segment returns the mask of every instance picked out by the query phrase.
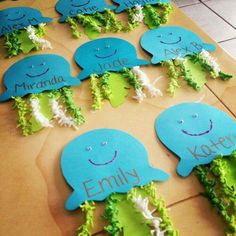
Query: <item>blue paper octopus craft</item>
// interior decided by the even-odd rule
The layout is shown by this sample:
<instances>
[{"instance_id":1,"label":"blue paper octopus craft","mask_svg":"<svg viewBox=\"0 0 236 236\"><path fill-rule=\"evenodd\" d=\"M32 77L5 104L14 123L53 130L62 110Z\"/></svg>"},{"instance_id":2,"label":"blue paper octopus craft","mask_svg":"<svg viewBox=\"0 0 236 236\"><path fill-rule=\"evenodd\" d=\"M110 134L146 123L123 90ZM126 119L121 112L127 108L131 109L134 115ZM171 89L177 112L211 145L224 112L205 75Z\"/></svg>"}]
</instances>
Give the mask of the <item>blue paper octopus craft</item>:
<instances>
[{"instance_id":1,"label":"blue paper octopus craft","mask_svg":"<svg viewBox=\"0 0 236 236\"><path fill-rule=\"evenodd\" d=\"M178 174L185 177L189 175L196 166L210 163L218 155L230 155L236 148L236 122L225 113L215 108L205 104L191 103L183 103L169 108L159 115L156 120L155 127L157 135L163 144L180 158L180 162L177 167Z\"/></svg>"},{"instance_id":2,"label":"blue paper octopus craft","mask_svg":"<svg viewBox=\"0 0 236 236\"><path fill-rule=\"evenodd\" d=\"M3 79L6 90L0 95L0 103L12 99L15 101L15 107L18 111L19 118L18 122L18 126L22 128L23 132L23 135L29 135L45 127L53 127L50 121L53 117L58 120L58 123L63 126L67 126L76 128L78 125L84 123L84 118L81 113L81 109L75 105L72 96L72 89L68 86L79 86L81 82L77 78L73 78L70 74L70 65L64 57L52 54L44 54L40 55L36 55L27 57L19 61L10 67L5 73ZM66 110L63 109L62 104L65 106Z\"/></svg>"},{"instance_id":3,"label":"blue paper octopus craft","mask_svg":"<svg viewBox=\"0 0 236 236\"><path fill-rule=\"evenodd\" d=\"M61 23L66 22L69 24L72 31L74 37L79 38L81 37L81 33L78 28L78 23L85 28L85 33L90 37L88 38L93 39L100 35L100 33L105 32L118 32L122 30L122 26L116 15L111 11L116 8L115 6L106 4L106 0L59 0L56 5L56 10L63 16L59 19Z\"/></svg>"},{"instance_id":4,"label":"blue paper octopus craft","mask_svg":"<svg viewBox=\"0 0 236 236\"><path fill-rule=\"evenodd\" d=\"M209 73L214 78L219 78L223 80L229 80L233 76L223 73L221 70L215 59L209 54L209 51L213 51L217 48L214 45L205 43L202 41L200 37L193 32L181 27L171 26L167 26L165 27L161 27L147 32L142 36L141 43L142 48L148 52L153 56L151 60L153 64L157 64L161 63L162 65L167 67L170 80L168 91L171 95L174 95L175 91L180 85L179 78L183 78L189 86L196 90L200 90L207 81L205 72Z\"/></svg>"},{"instance_id":5,"label":"blue paper octopus craft","mask_svg":"<svg viewBox=\"0 0 236 236\"><path fill-rule=\"evenodd\" d=\"M156 191L154 185L151 181L164 181L168 179L168 174L158 169L150 167L148 161L148 156L144 146L136 139L127 133L119 130L109 129L99 129L90 131L79 136L66 145L62 152L61 165L63 175L68 183L72 187L73 192L67 200L65 205L66 209L72 211L80 207L86 214L86 221L78 230L78 235L92 235L93 221L93 213L96 204L92 201L101 201L106 200L106 207L104 216L109 223L104 229L111 235L117 235L122 232L127 236L131 233L138 232L134 235L143 235L147 236L156 235L165 235L177 235L167 214L163 201L156 198ZM149 200L159 211L159 217L155 217L149 209ZM143 186L141 189L136 186ZM133 224L129 224L130 220Z\"/></svg>"},{"instance_id":6,"label":"blue paper octopus craft","mask_svg":"<svg viewBox=\"0 0 236 236\"><path fill-rule=\"evenodd\" d=\"M76 62L82 69L82 70L78 77L81 81L90 77L90 85L94 103L92 107L96 110L101 108L103 99L109 100L112 106L116 107L123 103L128 93L128 89L132 86L134 87L136 94L134 98L141 102L146 96L143 90L144 87L150 94L152 96L162 95L160 90L156 89L153 84L151 84L146 74L141 71L139 67L141 65L147 65L148 61L142 59L138 59L135 47L127 41L119 38L104 38L98 39L86 43L82 45L77 49L74 57Z\"/></svg>"},{"instance_id":7,"label":"blue paper octopus craft","mask_svg":"<svg viewBox=\"0 0 236 236\"><path fill-rule=\"evenodd\" d=\"M37 50L41 49L51 48L50 42L42 38L46 32L45 27L46 23L50 22L53 20L47 17L43 17L40 11L36 9L28 7L11 7L13 8L8 8L0 11L0 37L4 37L5 42L4 46L7 50L7 56L10 57L15 56L21 53L21 52L26 53L30 52L32 50Z\"/></svg>"},{"instance_id":8,"label":"blue paper octopus craft","mask_svg":"<svg viewBox=\"0 0 236 236\"><path fill-rule=\"evenodd\" d=\"M132 1L128 0L112 0L113 2L118 4L119 5L115 11L117 13L123 12L127 12L128 16L128 24L126 27L126 31L129 31L135 28L140 25L141 22L143 22L151 29L156 28L163 24L167 23L169 15L173 8L169 0L145 0L147 1L141 0Z\"/></svg>"}]
</instances>

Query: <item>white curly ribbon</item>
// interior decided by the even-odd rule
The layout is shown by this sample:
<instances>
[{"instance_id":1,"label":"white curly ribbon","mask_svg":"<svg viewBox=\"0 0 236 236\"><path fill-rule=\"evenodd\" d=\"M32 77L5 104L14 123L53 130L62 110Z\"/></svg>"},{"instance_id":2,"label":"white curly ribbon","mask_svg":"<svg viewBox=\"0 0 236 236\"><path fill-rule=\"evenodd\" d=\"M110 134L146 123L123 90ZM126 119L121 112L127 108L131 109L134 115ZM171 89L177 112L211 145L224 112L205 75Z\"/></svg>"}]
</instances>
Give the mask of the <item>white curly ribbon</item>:
<instances>
[{"instance_id":1,"label":"white curly ribbon","mask_svg":"<svg viewBox=\"0 0 236 236\"><path fill-rule=\"evenodd\" d=\"M151 224L154 229L152 230L151 231L152 235L159 236L164 236L166 230L162 231L160 228L160 224L162 220L161 218L153 216L153 212L152 212L148 209L149 201L147 197L143 199L140 195L136 197L131 198L133 199L132 200L138 210L142 213L143 217L151 222Z\"/></svg>"},{"instance_id":2,"label":"white curly ribbon","mask_svg":"<svg viewBox=\"0 0 236 236\"><path fill-rule=\"evenodd\" d=\"M146 96L143 92L142 89L136 89L135 91L136 95L132 97L140 103L146 98Z\"/></svg>"},{"instance_id":3,"label":"white curly ribbon","mask_svg":"<svg viewBox=\"0 0 236 236\"><path fill-rule=\"evenodd\" d=\"M51 43L47 40L40 38L36 35L34 27L33 28L30 24L30 26L26 27L26 30L29 36L29 39L34 43L39 45L43 50L46 49L52 49ZM46 24L42 24L43 26Z\"/></svg>"},{"instance_id":4,"label":"white curly ribbon","mask_svg":"<svg viewBox=\"0 0 236 236\"><path fill-rule=\"evenodd\" d=\"M54 113L54 118L58 120L59 125L69 127L75 127L73 128L78 129L78 127L76 126L72 117L66 115L66 112L64 112L61 105L59 105L58 101L55 99L51 99L50 102L50 106L51 104L53 115Z\"/></svg>"},{"instance_id":5,"label":"white curly ribbon","mask_svg":"<svg viewBox=\"0 0 236 236\"><path fill-rule=\"evenodd\" d=\"M133 17L134 21L138 22L142 22L144 18L143 11L142 12L143 7L141 5L137 5L136 4L135 9L137 12Z\"/></svg>"},{"instance_id":6,"label":"white curly ribbon","mask_svg":"<svg viewBox=\"0 0 236 236\"><path fill-rule=\"evenodd\" d=\"M37 98L33 98L32 100L31 98L31 104L33 116L35 117L36 121L40 123L42 127L53 127L52 123L51 125L49 120L50 119L48 119L41 113L40 108L39 100Z\"/></svg>"},{"instance_id":7,"label":"white curly ribbon","mask_svg":"<svg viewBox=\"0 0 236 236\"><path fill-rule=\"evenodd\" d=\"M139 66L134 66L136 67L133 67L131 71L136 75L138 80L142 86L142 87L146 89L152 97L161 96L163 96L163 93L152 84L146 74L141 70Z\"/></svg>"},{"instance_id":8,"label":"white curly ribbon","mask_svg":"<svg viewBox=\"0 0 236 236\"><path fill-rule=\"evenodd\" d=\"M200 54L201 57L206 60L207 64L212 67L213 70L215 75L218 75L221 70L219 64L217 63L215 58L211 56L209 52L203 49L202 50Z\"/></svg>"}]
</instances>

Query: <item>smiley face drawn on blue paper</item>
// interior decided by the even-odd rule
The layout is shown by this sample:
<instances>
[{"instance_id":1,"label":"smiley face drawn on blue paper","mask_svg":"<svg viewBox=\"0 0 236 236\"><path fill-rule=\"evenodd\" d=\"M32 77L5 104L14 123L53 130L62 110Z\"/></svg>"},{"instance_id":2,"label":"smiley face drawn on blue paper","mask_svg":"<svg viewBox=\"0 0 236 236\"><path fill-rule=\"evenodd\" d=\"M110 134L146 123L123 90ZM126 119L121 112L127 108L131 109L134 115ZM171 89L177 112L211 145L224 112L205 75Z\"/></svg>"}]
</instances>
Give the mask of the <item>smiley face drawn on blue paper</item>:
<instances>
[{"instance_id":1,"label":"smiley face drawn on blue paper","mask_svg":"<svg viewBox=\"0 0 236 236\"><path fill-rule=\"evenodd\" d=\"M28 7L12 7L14 8L9 8L0 11L0 37L8 33L10 33L14 31L14 30L23 29L28 26L31 25L38 25L41 23L45 23L53 21L52 20L52 19L47 17L43 17L40 11L36 9Z\"/></svg>"},{"instance_id":2,"label":"smiley face drawn on blue paper","mask_svg":"<svg viewBox=\"0 0 236 236\"><path fill-rule=\"evenodd\" d=\"M232 153L232 151L236 149L236 123L225 113L211 106L205 104L191 103L184 103L172 107L164 111L156 120L155 127L157 135L161 142L170 150L177 155L180 159L177 169L178 174L185 177L189 175L195 166L210 163L218 154L228 155Z\"/></svg>"},{"instance_id":3,"label":"smiley face drawn on blue paper","mask_svg":"<svg viewBox=\"0 0 236 236\"><path fill-rule=\"evenodd\" d=\"M140 5L143 6L149 4L151 5L161 3L168 3L171 1L167 0L134 0L136 1L132 0L111 0L114 2L120 5L119 6L115 11L118 13L119 13L129 8L132 8L136 6L136 5Z\"/></svg>"},{"instance_id":4,"label":"smiley face drawn on blue paper","mask_svg":"<svg viewBox=\"0 0 236 236\"><path fill-rule=\"evenodd\" d=\"M79 14L91 14L97 12L104 12L106 8L107 9L111 9L112 10L116 8L115 6L110 5L106 4L106 0L59 0L56 5L56 10L63 16L60 18L60 22L64 22L65 21L67 17L74 17L78 15Z\"/></svg>"},{"instance_id":5,"label":"smiley face drawn on blue paper","mask_svg":"<svg viewBox=\"0 0 236 236\"><path fill-rule=\"evenodd\" d=\"M142 65L147 65L148 61L141 59L137 59L137 53L135 48L132 44L125 40L118 38L103 38L101 39L97 39L86 43L81 46L77 49L74 57L76 62L83 70L79 75L79 79L83 80L87 78L92 74L102 74L108 71L118 72L124 68L131 68L135 66Z\"/></svg>"},{"instance_id":6,"label":"smiley face drawn on blue paper","mask_svg":"<svg viewBox=\"0 0 236 236\"><path fill-rule=\"evenodd\" d=\"M77 78L73 78L70 74L70 66L67 60L59 55L49 54L43 54L41 55L36 55L27 57L17 62L12 66L8 69L4 75L3 79L6 90L3 94L0 95L0 101L5 101L9 99L13 96L17 96L22 97L28 94L34 94L39 93L45 91L57 89L67 86L77 85L78 86L81 82Z\"/></svg>"},{"instance_id":7,"label":"smiley face drawn on blue paper","mask_svg":"<svg viewBox=\"0 0 236 236\"><path fill-rule=\"evenodd\" d=\"M144 146L136 139L127 133L118 130L110 129L97 129L83 134L72 141L65 147L62 154L61 165L63 174L68 184L72 187L74 191L68 199L65 206L67 210L76 210L83 202L93 200L102 201L112 193L127 193L133 186L141 186L153 181L163 181L168 179L168 174L158 169L150 167L148 161L148 156Z\"/></svg>"},{"instance_id":8,"label":"smiley face drawn on blue paper","mask_svg":"<svg viewBox=\"0 0 236 236\"><path fill-rule=\"evenodd\" d=\"M141 41L141 45L143 49L152 54L152 63L155 64L165 61L178 58L182 58L188 55L191 55L195 53L200 53L203 49L207 51L213 51L217 48L213 45L204 43L198 35L193 32L181 27L171 26L167 26L165 27L161 27L148 31L142 36Z\"/></svg>"}]
</instances>

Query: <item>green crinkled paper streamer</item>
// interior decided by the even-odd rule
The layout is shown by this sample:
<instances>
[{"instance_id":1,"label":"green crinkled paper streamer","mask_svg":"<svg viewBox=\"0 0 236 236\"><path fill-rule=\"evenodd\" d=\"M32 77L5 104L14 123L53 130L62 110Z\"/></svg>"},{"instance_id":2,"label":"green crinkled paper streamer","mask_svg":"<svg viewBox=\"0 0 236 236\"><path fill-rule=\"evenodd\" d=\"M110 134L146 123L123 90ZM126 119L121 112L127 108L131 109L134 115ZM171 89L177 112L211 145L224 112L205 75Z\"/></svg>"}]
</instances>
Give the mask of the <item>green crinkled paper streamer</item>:
<instances>
[{"instance_id":1,"label":"green crinkled paper streamer","mask_svg":"<svg viewBox=\"0 0 236 236\"><path fill-rule=\"evenodd\" d=\"M205 191L202 195L206 196L222 217L227 225L226 232L226 236L231 236L236 235L236 170L236 150L229 156L224 156L220 155L215 158L210 164L206 165L202 165L195 168L195 173L199 180L203 185L205 187Z\"/></svg>"}]
</instances>

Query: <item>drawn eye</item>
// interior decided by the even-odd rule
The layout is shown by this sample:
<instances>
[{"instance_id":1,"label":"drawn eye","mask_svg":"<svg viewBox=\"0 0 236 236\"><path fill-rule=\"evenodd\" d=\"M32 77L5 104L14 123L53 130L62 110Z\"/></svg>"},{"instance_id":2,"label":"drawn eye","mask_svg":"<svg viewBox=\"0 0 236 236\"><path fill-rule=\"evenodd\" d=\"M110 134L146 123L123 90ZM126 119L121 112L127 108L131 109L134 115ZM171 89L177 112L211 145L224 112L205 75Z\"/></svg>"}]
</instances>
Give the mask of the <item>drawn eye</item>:
<instances>
[{"instance_id":1,"label":"drawn eye","mask_svg":"<svg viewBox=\"0 0 236 236\"><path fill-rule=\"evenodd\" d=\"M106 49L111 47L109 46L111 45L106 45L105 47Z\"/></svg>"},{"instance_id":2,"label":"drawn eye","mask_svg":"<svg viewBox=\"0 0 236 236\"><path fill-rule=\"evenodd\" d=\"M178 120L178 124L183 124L184 122L184 120L180 119L182 120Z\"/></svg>"},{"instance_id":3,"label":"drawn eye","mask_svg":"<svg viewBox=\"0 0 236 236\"><path fill-rule=\"evenodd\" d=\"M159 38L160 38L163 36L161 35L156 36Z\"/></svg>"},{"instance_id":4,"label":"drawn eye","mask_svg":"<svg viewBox=\"0 0 236 236\"><path fill-rule=\"evenodd\" d=\"M92 149L91 145L90 147L89 145L87 148L86 146L86 151L91 151Z\"/></svg>"},{"instance_id":5,"label":"drawn eye","mask_svg":"<svg viewBox=\"0 0 236 236\"><path fill-rule=\"evenodd\" d=\"M192 118L197 118L198 116L198 114L196 113L192 115Z\"/></svg>"},{"instance_id":6,"label":"drawn eye","mask_svg":"<svg viewBox=\"0 0 236 236\"><path fill-rule=\"evenodd\" d=\"M108 143L109 142L105 141L101 143L101 146L104 146L108 144Z\"/></svg>"},{"instance_id":7,"label":"drawn eye","mask_svg":"<svg viewBox=\"0 0 236 236\"><path fill-rule=\"evenodd\" d=\"M46 65L46 63L44 62L39 65L42 66Z\"/></svg>"},{"instance_id":8,"label":"drawn eye","mask_svg":"<svg viewBox=\"0 0 236 236\"><path fill-rule=\"evenodd\" d=\"M169 35L173 35L172 31L170 34L169 32Z\"/></svg>"},{"instance_id":9,"label":"drawn eye","mask_svg":"<svg viewBox=\"0 0 236 236\"><path fill-rule=\"evenodd\" d=\"M30 69L34 68L34 65L30 65L29 68L32 68Z\"/></svg>"},{"instance_id":10,"label":"drawn eye","mask_svg":"<svg viewBox=\"0 0 236 236\"><path fill-rule=\"evenodd\" d=\"M18 11L14 13L18 14L21 12Z\"/></svg>"},{"instance_id":11,"label":"drawn eye","mask_svg":"<svg viewBox=\"0 0 236 236\"><path fill-rule=\"evenodd\" d=\"M96 48L95 51L98 52L100 51L100 48Z\"/></svg>"},{"instance_id":12,"label":"drawn eye","mask_svg":"<svg viewBox=\"0 0 236 236\"><path fill-rule=\"evenodd\" d=\"M5 17L8 17L10 15L6 14Z\"/></svg>"}]
</instances>

